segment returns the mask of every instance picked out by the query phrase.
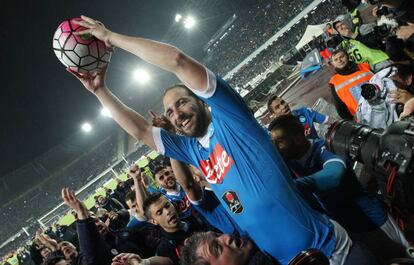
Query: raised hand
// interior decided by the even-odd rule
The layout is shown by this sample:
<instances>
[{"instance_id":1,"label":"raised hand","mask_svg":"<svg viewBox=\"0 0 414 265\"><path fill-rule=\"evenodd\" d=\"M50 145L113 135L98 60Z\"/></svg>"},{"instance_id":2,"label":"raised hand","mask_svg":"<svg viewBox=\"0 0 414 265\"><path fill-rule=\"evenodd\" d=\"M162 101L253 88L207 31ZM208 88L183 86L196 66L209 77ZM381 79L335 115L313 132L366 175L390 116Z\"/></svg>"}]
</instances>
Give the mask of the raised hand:
<instances>
[{"instance_id":1,"label":"raised hand","mask_svg":"<svg viewBox=\"0 0 414 265\"><path fill-rule=\"evenodd\" d=\"M79 220L87 219L89 216L89 212L83 202L82 202L78 199L73 191L68 188L63 188L61 192L61 195L63 199L65 204L75 211Z\"/></svg>"},{"instance_id":2,"label":"raised hand","mask_svg":"<svg viewBox=\"0 0 414 265\"><path fill-rule=\"evenodd\" d=\"M150 115L152 119L152 125L155 127L157 127L165 129L165 130L170 132L175 133L175 131L174 127L168 119L163 115L157 115L154 111L150 110L148 112Z\"/></svg>"},{"instance_id":3,"label":"raised hand","mask_svg":"<svg viewBox=\"0 0 414 265\"><path fill-rule=\"evenodd\" d=\"M113 258L111 265L139 265L142 259L141 259L139 255L130 253L122 253Z\"/></svg>"},{"instance_id":4,"label":"raised hand","mask_svg":"<svg viewBox=\"0 0 414 265\"><path fill-rule=\"evenodd\" d=\"M108 48L112 46L109 40L109 37L112 32L105 27L104 24L97 20L82 15L81 17L82 21L74 21L74 23L86 28L85 30L74 33L77 35L90 34L94 36L98 39L104 42L105 44Z\"/></svg>"},{"instance_id":5,"label":"raised hand","mask_svg":"<svg viewBox=\"0 0 414 265\"><path fill-rule=\"evenodd\" d=\"M128 174L129 178L130 177L135 181L140 181L141 173L140 175L141 171L139 167L137 167L139 166L133 163L130 168Z\"/></svg>"},{"instance_id":6,"label":"raised hand","mask_svg":"<svg viewBox=\"0 0 414 265\"><path fill-rule=\"evenodd\" d=\"M105 80L107 68L107 66L104 67L96 71L89 73L79 73L67 67L67 71L74 75L75 77L79 79L81 83L85 86L86 89L92 93L96 93L101 89L105 89L106 87Z\"/></svg>"},{"instance_id":7,"label":"raised hand","mask_svg":"<svg viewBox=\"0 0 414 265\"><path fill-rule=\"evenodd\" d=\"M389 96L393 103L400 103L404 104L409 100L414 97L413 95L406 90L397 88L399 89L390 92L389 95Z\"/></svg>"}]
</instances>

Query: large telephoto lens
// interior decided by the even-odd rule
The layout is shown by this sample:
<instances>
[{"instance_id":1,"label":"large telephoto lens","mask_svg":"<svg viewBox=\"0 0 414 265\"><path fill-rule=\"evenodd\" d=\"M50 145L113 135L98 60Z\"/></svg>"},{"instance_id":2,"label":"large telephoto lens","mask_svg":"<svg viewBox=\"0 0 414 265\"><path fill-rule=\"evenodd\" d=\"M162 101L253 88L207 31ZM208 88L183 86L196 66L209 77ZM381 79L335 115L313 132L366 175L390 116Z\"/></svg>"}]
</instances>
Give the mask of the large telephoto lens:
<instances>
[{"instance_id":1,"label":"large telephoto lens","mask_svg":"<svg viewBox=\"0 0 414 265\"><path fill-rule=\"evenodd\" d=\"M326 135L327 147L330 151L343 156L348 157L353 160L360 162L370 167L374 168L375 166L376 157L378 154L378 146L383 130L379 129L374 129L362 124L358 124L352 121L340 120L331 125Z\"/></svg>"}]
</instances>

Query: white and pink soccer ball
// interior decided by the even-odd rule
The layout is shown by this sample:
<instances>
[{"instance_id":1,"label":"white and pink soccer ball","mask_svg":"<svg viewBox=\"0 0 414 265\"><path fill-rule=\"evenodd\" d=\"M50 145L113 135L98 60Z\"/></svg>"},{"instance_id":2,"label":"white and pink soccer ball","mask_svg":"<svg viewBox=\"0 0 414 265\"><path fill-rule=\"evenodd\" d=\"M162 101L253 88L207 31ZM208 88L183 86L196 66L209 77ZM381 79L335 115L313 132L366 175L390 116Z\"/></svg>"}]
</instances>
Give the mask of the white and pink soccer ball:
<instances>
[{"instance_id":1,"label":"white and pink soccer ball","mask_svg":"<svg viewBox=\"0 0 414 265\"><path fill-rule=\"evenodd\" d=\"M82 20L79 18L72 18L62 22L57 29L53 38L53 49L56 55L62 64L74 71L81 73L86 73L95 71L106 66L109 62L111 57L111 53L105 45L105 43L97 39L93 36L89 34L79 35L75 35L72 33L84 30L85 28L74 23L75 20Z\"/></svg>"}]
</instances>

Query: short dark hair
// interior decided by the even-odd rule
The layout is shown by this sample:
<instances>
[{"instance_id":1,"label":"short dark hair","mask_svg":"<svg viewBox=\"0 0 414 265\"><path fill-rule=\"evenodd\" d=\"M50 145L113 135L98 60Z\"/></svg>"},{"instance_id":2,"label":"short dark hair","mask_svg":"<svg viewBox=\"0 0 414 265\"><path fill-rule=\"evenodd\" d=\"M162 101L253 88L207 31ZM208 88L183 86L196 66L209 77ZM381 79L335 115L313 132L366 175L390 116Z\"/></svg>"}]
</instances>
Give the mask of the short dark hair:
<instances>
[{"instance_id":1,"label":"short dark hair","mask_svg":"<svg viewBox=\"0 0 414 265\"><path fill-rule=\"evenodd\" d=\"M155 175L160 171L165 169L167 167L164 165L159 165L156 167L155 168L153 172L154 177L155 179Z\"/></svg>"},{"instance_id":2,"label":"short dark hair","mask_svg":"<svg viewBox=\"0 0 414 265\"><path fill-rule=\"evenodd\" d=\"M344 53L347 57L349 57L347 52L346 50L342 48L337 48L339 49L336 49L333 51L331 56L333 57L334 56L340 53Z\"/></svg>"},{"instance_id":3,"label":"short dark hair","mask_svg":"<svg viewBox=\"0 0 414 265\"><path fill-rule=\"evenodd\" d=\"M273 119L268 128L269 132L270 131L277 129L281 129L284 131L288 131L290 134L295 135L299 133L304 133L304 128L300 121L299 122L299 118L290 114L286 114L288 115L283 115Z\"/></svg>"},{"instance_id":4,"label":"short dark hair","mask_svg":"<svg viewBox=\"0 0 414 265\"><path fill-rule=\"evenodd\" d=\"M162 196L164 196L163 194L159 192L156 192L151 194L144 200L143 204L143 208L145 216L149 219L153 219L152 218L151 214L149 210L151 205L158 201Z\"/></svg>"},{"instance_id":5,"label":"short dark hair","mask_svg":"<svg viewBox=\"0 0 414 265\"><path fill-rule=\"evenodd\" d=\"M185 242L184 248L183 246L180 253L180 264L183 265L210 265L210 263L203 259L198 255L196 250L200 245L200 244L206 240L206 233L198 232L199 233L195 233L188 238Z\"/></svg>"},{"instance_id":6,"label":"short dark hair","mask_svg":"<svg viewBox=\"0 0 414 265\"><path fill-rule=\"evenodd\" d=\"M397 75L403 79L405 82L411 75L412 77L413 73L411 69L408 65L398 64L395 65L395 66L397 69Z\"/></svg>"},{"instance_id":7,"label":"short dark hair","mask_svg":"<svg viewBox=\"0 0 414 265\"><path fill-rule=\"evenodd\" d=\"M49 255L43 263L43 265L54 265L60 261L63 260L65 260L65 257L64 256L59 254L55 255L53 252L51 255Z\"/></svg>"},{"instance_id":8,"label":"short dark hair","mask_svg":"<svg viewBox=\"0 0 414 265\"><path fill-rule=\"evenodd\" d=\"M274 96L271 96L267 102L267 108L270 113L274 113L273 112L271 108L271 105L273 101L277 99L282 99L276 95L272 95Z\"/></svg>"},{"instance_id":9,"label":"short dark hair","mask_svg":"<svg viewBox=\"0 0 414 265\"><path fill-rule=\"evenodd\" d=\"M135 191L132 190L128 192L125 196L125 201L130 201L128 200L132 201L136 201L136 196Z\"/></svg>"}]
</instances>

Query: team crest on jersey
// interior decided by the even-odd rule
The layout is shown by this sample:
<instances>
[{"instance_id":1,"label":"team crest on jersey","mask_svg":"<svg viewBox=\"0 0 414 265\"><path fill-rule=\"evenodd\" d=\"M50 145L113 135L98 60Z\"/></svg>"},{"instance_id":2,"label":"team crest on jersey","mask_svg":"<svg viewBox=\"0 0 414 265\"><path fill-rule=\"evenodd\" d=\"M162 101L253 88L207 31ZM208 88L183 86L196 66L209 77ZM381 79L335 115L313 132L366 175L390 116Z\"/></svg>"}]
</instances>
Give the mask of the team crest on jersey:
<instances>
[{"instance_id":1,"label":"team crest on jersey","mask_svg":"<svg viewBox=\"0 0 414 265\"><path fill-rule=\"evenodd\" d=\"M305 123L306 122L306 118L304 116L300 115L299 118L299 119L301 123Z\"/></svg>"},{"instance_id":2,"label":"team crest on jersey","mask_svg":"<svg viewBox=\"0 0 414 265\"><path fill-rule=\"evenodd\" d=\"M229 208L232 213L238 214L242 213L244 209L236 192L229 190L231 191L227 191L222 195L222 199L225 201Z\"/></svg>"},{"instance_id":3,"label":"team crest on jersey","mask_svg":"<svg viewBox=\"0 0 414 265\"><path fill-rule=\"evenodd\" d=\"M200 160L200 168L203 174L205 175L208 182L214 184L221 184L232 165L233 165L234 161L230 156L222 147L218 142L210 155L208 160Z\"/></svg>"}]
</instances>

